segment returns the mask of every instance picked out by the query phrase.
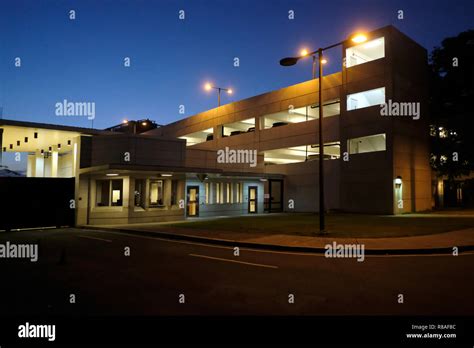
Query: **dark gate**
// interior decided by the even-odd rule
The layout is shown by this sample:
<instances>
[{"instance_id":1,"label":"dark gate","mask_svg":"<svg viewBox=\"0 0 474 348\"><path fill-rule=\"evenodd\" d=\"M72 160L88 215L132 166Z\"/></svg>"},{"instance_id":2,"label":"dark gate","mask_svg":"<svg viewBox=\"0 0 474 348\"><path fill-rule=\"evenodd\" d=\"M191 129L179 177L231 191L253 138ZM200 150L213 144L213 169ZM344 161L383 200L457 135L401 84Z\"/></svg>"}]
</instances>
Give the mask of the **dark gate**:
<instances>
[{"instance_id":1,"label":"dark gate","mask_svg":"<svg viewBox=\"0 0 474 348\"><path fill-rule=\"evenodd\" d=\"M6 230L22 228L59 226L74 226L75 218L74 185L74 178L39 178L17 177L0 177L0 230Z\"/></svg>"}]
</instances>

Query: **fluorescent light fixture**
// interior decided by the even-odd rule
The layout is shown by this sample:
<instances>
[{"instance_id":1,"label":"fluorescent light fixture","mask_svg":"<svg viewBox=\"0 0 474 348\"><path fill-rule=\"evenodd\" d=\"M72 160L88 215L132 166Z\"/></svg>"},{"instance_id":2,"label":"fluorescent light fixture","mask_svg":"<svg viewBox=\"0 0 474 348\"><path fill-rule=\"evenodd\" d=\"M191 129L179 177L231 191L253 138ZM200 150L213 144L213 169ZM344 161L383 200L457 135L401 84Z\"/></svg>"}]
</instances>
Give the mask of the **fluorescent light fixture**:
<instances>
[{"instance_id":1,"label":"fluorescent light fixture","mask_svg":"<svg viewBox=\"0 0 474 348\"><path fill-rule=\"evenodd\" d=\"M172 174L159 174L163 177L172 177Z\"/></svg>"},{"instance_id":2,"label":"fluorescent light fixture","mask_svg":"<svg viewBox=\"0 0 474 348\"><path fill-rule=\"evenodd\" d=\"M120 174L116 173L107 173L106 176L112 177L113 176L117 176Z\"/></svg>"}]
</instances>

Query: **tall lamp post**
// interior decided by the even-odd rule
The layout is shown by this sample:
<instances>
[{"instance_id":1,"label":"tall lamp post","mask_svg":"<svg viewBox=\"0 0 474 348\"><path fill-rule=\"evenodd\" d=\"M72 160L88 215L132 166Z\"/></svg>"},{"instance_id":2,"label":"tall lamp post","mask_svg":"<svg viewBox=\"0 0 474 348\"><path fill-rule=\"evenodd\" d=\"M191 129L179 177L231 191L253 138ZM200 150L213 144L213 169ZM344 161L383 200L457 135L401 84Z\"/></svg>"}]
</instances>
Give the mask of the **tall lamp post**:
<instances>
[{"instance_id":1,"label":"tall lamp post","mask_svg":"<svg viewBox=\"0 0 474 348\"><path fill-rule=\"evenodd\" d=\"M313 80L315 76L316 55L318 59L319 69L319 89L318 93L319 109L319 221L320 233L324 233L325 229L324 183L324 154L323 131L323 107L322 94L323 64L327 62L323 56L323 52L327 50L341 45L350 40L356 43L366 42L367 38L364 34L357 34L341 42L323 48L319 48L316 50L311 52L303 51L301 56L295 57L288 57L280 60L280 65L285 66L291 66L296 64L301 59L310 56L313 58Z\"/></svg>"},{"instance_id":2,"label":"tall lamp post","mask_svg":"<svg viewBox=\"0 0 474 348\"><path fill-rule=\"evenodd\" d=\"M206 83L204 86L205 90L207 90L208 91L212 89L216 89L217 90L218 100L218 106L222 105L221 104L221 91L224 91L228 93L229 95L233 93L233 90L229 88L216 87L209 83Z\"/></svg>"}]
</instances>

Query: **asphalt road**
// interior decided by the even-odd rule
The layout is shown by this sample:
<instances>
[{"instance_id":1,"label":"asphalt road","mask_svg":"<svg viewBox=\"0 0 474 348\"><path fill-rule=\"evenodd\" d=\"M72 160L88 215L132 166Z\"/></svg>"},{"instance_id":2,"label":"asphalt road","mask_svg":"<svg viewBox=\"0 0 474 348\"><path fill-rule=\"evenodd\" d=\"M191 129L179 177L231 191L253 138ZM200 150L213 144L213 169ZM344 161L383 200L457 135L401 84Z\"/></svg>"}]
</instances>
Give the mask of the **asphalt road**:
<instances>
[{"instance_id":1,"label":"asphalt road","mask_svg":"<svg viewBox=\"0 0 474 348\"><path fill-rule=\"evenodd\" d=\"M21 315L67 314L72 316L87 315L188 315L192 314L231 315L456 315L474 314L474 254L414 256L366 256L364 262L358 262L354 259L326 259L324 255L275 252L241 249L240 256L235 256L232 248L168 240L110 232L75 229L0 233L0 243L40 243L39 261L33 263L28 260L0 259L0 316ZM398 294L403 294L404 304L398 303ZM289 294L294 294L294 303L288 303ZM76 303L70 304L70 294L74 294ZM125 256L125 247L130 247L130 256ZM179 301L180 293L184 295L184 304Z\"/></svg>"}]
</instances>

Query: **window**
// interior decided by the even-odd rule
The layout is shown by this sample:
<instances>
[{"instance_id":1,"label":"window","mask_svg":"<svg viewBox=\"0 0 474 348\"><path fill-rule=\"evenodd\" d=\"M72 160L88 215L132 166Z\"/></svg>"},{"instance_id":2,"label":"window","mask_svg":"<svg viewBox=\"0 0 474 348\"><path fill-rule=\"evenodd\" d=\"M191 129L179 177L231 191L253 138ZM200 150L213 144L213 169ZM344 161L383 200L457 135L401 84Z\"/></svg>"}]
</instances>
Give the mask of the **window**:
<instances>
[{"instance_id":1,"label":"window","mask_svg":"<svg viewBox=\"0 0 474 348\"><path fill-rule=\"evenodd\" d=\"M382 37L364 43L359 45L353 46L346 49L346 67L348 68L382 58L384 57L384 48L385 44L383 36Z\"/></svg>"},{"instance_id":2,"label":"window","mask_svg":"<svg viewBox=\"0 0 474 348\"><path fill-rule=\"evenodd\" d=\"M210 199L210 185L207 181L204 185L205 185L205 204L209 204L210 202L209 197Z\"/></svg>"},{"instance_id":3,"label":"window","mask_svg":"<svg viewBox=\"0 0 474 348\"><path fill-rule=\"evenodd\" d=\"M236 203L242 203L243 201L243 197L242 199L243 193L242 195L243 190L243 186L242 183L236 183Z\"/></svg>"},{"instance_id":4,"label":"window","mask_svg":"<svg viewBox=\"0 0 474 348\"><path fill-rule=\"evenodd\" d=\"M150 181L150 206L162 206L163 204L163 181L161 180L152 180L154 181Z\"/></svg>"},{"instance_id":5,"label":"window","mask_svg":"<svg viewBox=\"0 0 474 348\"><path fill-rule=\"evenodd\" d=\"M226 203L232 203L232 192L231 194L232 190L231 183L226 183Z\"/></svg>"},{"instance_id":6,"label":"window","mask_svg":"<svg viewBox=\"0 0 474 348\"><path fill-rule=\"evenodd\" d=\"M216 203L221 203L220 196L220 185L219 183L215 183L216 187L216 191L215 189L216 195Z\"/></svg>"},{"instance_id":7,"label":"window","mask_svg":"<svg viewBox=\"0 0 474 348\"><path fill-rule=\"evenodd\" d=\"M362 92L347 95L347 110L349 111L377 105L385 104L385 86L380 88L374 89Z\"/></svg>"},{"instance_id":8,"label":"window","mask_svg":"<svg viewBox=\"0 0 474 348\"><path fill-rule=\"evenodd\" d=\"M171 205L175 205L178 204L177 194L178 188L178 180L172 180L171 183Z\"/></svg>"},{"instance_id":9,"label":"window","mask_svg":"<svg viewBox=\"0 0 474 348\"><path fill-rule=\"evenodd\" d=\"M96 180L96 206L122 206L122 200L123 182L122 178L117 180Z\"/></svg>"},{"instance_id":10,"label":"window","mask_svg":"<svg viewBox=\"0 0 474 348\"><path fill-rule=\"evenodd\" d=\"M386 134L378 134L376 135L372 135L358 138L348 139L348 144L349 154L355 154L371 152L384 151L386 150Z\"/></svg>"},{"instance_id":11,"label":"window","mask_svg":"<svg viewBox=\"0 0 474 348\"><path fill-rule=\"evenodd\" d=\"M144 208L145 206L145 181L142 179L137 179L135 180L135 184L134 201L135 207L139 207Z\"/></svg>"}]
</instances>

